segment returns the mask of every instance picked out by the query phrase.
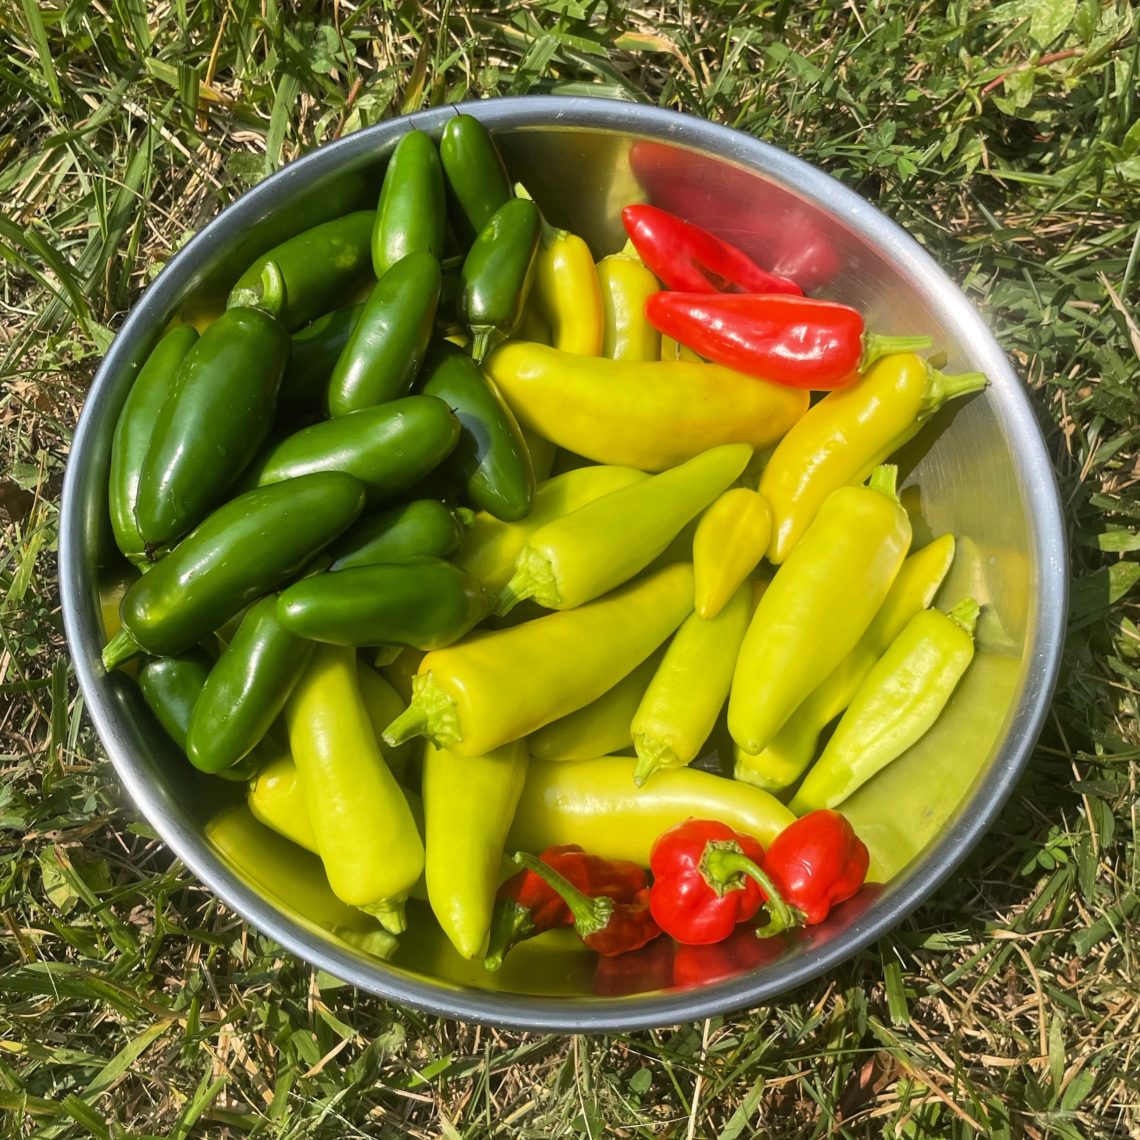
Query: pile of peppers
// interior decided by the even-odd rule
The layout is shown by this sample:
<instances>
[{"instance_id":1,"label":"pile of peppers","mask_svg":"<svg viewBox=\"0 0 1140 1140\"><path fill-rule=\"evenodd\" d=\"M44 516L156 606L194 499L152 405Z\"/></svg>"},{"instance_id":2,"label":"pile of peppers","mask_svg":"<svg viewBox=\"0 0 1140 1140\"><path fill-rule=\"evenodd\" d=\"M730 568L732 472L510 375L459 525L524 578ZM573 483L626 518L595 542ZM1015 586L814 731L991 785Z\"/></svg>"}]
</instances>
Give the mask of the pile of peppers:
<instances>
[{"instance_id":1,"label":"pile of peppers","mask_svg":"<svg viewBox=\"0 0 1140 1140\"><path fill-rule=\"evenodd\" d=\"M458 954L498 970L513 947L561 927L598 954L597 992L701 984L768 961L867 887L868 851L842 814L844 801L931 729L971 663L979 604L967 595L932 608L955 554L952 534L917 547L889 459L948 401L984 387L982 375L943 375L918 355L930 338L872 334L855 308L815 296L716 235L646 202L622 210L626 246L601 257L516 184L479 119L456 114L437 139L411 129L395 149L370 202L327 201L331 214L253 260L234 283L223 312L170 323L136 376L114 430L107 499L115 542L134 575L112 620L102 664L132 672L147 708L195 770L245 786L245 806L229 807L210 824L211 841L285 902L294 883L311 918L373 954L396 955L408 922L436 922Z\"/></svg>"}]
</instances>

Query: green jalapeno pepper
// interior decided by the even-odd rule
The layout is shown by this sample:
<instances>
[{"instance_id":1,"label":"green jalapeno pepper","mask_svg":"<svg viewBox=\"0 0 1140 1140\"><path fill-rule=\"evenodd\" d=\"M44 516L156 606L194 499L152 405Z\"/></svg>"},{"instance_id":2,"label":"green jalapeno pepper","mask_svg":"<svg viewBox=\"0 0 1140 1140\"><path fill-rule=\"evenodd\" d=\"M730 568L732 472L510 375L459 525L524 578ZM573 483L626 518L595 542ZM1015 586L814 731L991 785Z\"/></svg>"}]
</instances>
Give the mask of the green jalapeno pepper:
<instances>
[{"instance_id":1,"label":"green jalapeno pepper","mask_svg":"<svg viewBox=\"0 0 1140 1140\"><path fill-rule=\"evenodd\" d=\"M630 747L633 742L631 727L634 716L664 654L663 648L653 654L607 692L589 704L543 727L528 738L529 753L536 759L546 761L564 761L585 759L620 752Z\"/></svg>"},{"instance_id":2,"label":"green jalapeno pepper","mask_svg":"<svg viewBox=\"0 0 1140 1140\"><path fill-rule=\"evenodd\" d=\"M277 391L289 353L289 337L279 323L266 313L249 307L226 310L198 339L180 365L174 383L155 420L150 444L140 472L135 510L139 533L147 544L156 546L175 540L202 520L221 500L249 464L272 428Z\"/></svg>"},{"instance_id":3,"label":"green jalapeno pepper","mask_svg":"<svg viewBox=\"0 0 1140 1140\"><path fill-rule=\"evenodd\" d=\"M284 708L289 743L309 811L312 827L329 882L337 897L375 916L388 931L398 934L405 928L404 900L424 868L424 848L411 811L380 750L360 694L355 655L353 649L319 645Z\"/></svg>"},{"instance_id":4,"label":"green jalapeno pepper","mask_svg":"<svg viewBox=\"0 0 1140 1140\"><path fill-rule=\"evenodd\" d=\"M511 184L499 151L483 124L473 116L457 115L445 125L439 144L439 154L452 207L451 218L455 224L460 242L466 249L499 208L512 198Z\"/></svg>"},{"instance_id":5,"label":"green jalapeno pepper","mask_svg":"<svg viewBox=\"0 0 1140 1140\"><path fill-rule=\"evenodd\" d=\"M486 634L427 654L420 663L410 707L385 730L384 740L397 745L420 734L460 756L480 755L526 735L598 698L654 651L677 627L692 608L692 570L688 564L675 564L580 607Z\"/></svg>"},{"instance_id":6,"label":"green jalapeno pepper","mask_svg":"<svg viewBox=\"0 0 1140 1140\"><path fill-rule=\"evenodd\" d=\"M689 818L717 820L768 845L796 817L769 793L692 767L658 772L651 785L639 790L633 782L635 758L607 757L561 763L531 762L507 842L511 849L544 851L551 846L576 843L594 855L612 860L627 860L647 868L653 844L661 834Z\"/></svg>"},{"instance_id":7,"label":"green jalapeno pepper","mask_svg":"<svg viewBox=\"0 0 1140 1140\"><path fill-rule=\"evenodd\" d=\"M336 362L328 382L327 405L329 414L336 417L408 394L421 365L434 325L441 284L439 262L430 252L414 252L396 262L372 288L349 339Z\"/></svg>"},{"instance_id":8,"label":"green jalapeno pepper","mask_svg":"<svg viewBox=\"0 0 1140 1140\"><path fill-rule=\"evenodd\" d=\"M632 719L631 731L638 758L633 780L640 786L657 771L685 766L695 759L712 731L730 689L734 664L754 609L751 583L742 583L717 615L709 619L692 612L676 632Z\"/></svg>"},{"instance_id":9,"label":"green jalapeno pepper","mask_svg":"<svg viewBox=\"0 0 1140 1140\"><path fill-rule=\"evenodd\" d=\"M475 578L447 561L419 556L396 563L367 565L304 578L284 591L278 600L277 616L283 627L301 637L339 645L373 645L408 646L429 651L457 641L487 614L491 601Z\"/></svg>"},{"instance_id":10,"label":"green jalapeno pepper","mask_svg":"<svg viewBox=\"0 0 1140 1140\"><path fill-rule=\"evenodd\" d=\"M144 700L169 737L183 752L187 752L187 737L194 710L214 665L212 657L200 646L195 646L183 653L167 657L145 658L138 670L137 680ZM249 754L229 771L219 773L224 779L247 780L265 760L265 753Z\"/></svg>"},{"instance_id":11,"label":"green jalapeno pepper","mask_svg":"<svg viewBox=\"0 0 1140 1140\"><path fill-rule=\"evenodd\" d=\"M284 301L277 319L290 331L295 331L340 304L371 276L371 237L376 217L375 210L354 212L308 229L272 249L253 262L235 284L227 302L228 309L236 306L257 307L263 303L262 278L266 264L273 261L280 271L284 284Z\"/></svg>"},{"instance_id":12,"label":"green jalapeno pepper","mask_svg":"<svg viewBox=\"0 0 1140 1140\"><path fill-rule=\"evenodd\" d=\"M746 444L729 444L709 449L678 466L596 500L530 534L518 556L515 572L500 596L497 612L506 614L520 601L532 597L542 606L555 609L571 609L602 594L637 574L663 552L686 524L695 517L741 474L753 453Z\"/></svg>"},{"instance_id":13,"label":"green jalapeno pepper","mask_svg":"<svg viewBox=\"0 0 1140 1140\"><path fill-rule=\"evenodd\" d=\"M360 566L399 561L414 557L448 558L458 551L474 519L474 513L466 508L452 508L435 499L417 499L381 513L363 518L333 544L329 553L333 560L330 570L337 571Z\"/></svg>"},{"instance_id":14,"label":"green jalapeno pepper","mask_svg":"<svg viewBox=\"0 0 1140 1140\"><path fill-rule=\"evenodd\" d=\"M840 487L827 498L808 530L768 585L753 616L736 664L728 708L728 727L736 744L748 754L759 754L815 686L854 648L882 603L904 559L911 537L910 523L895 494L896 467L876 467L869 486Z\"/></svg>"},{"instance_id":15,"label":"green jalapeno pepper","mask_svg":"<svg viewBox=\"0 0 1140 1140\"><path fill-rule=\"evenodd\" d=\"M428 745L424 756L423 787L426 844L425 871L429 902L444 932L461 955L469 959L482 956L486 949L506 838L525 779L528 763L526 740L516 740L482 756L460 757Z\"/></svg>"},{"instance_id":16,"label":"green jalapeno pepper","mask_svg":"<svg viewBox=\"0 0 1140 1140\"><path fill-rule=\"evenodd\" d=\"M193 711L185 746L189 760L200 770L212 773L221 772L239 761L266 735L282 709L290 691L305 668L314 645L283 628L276 618L276 596L262 598L248 609L236 633L212 669Z\"/></svg>"},{"instance_id":17,"label":"green jalapeno pepper","mask_svg":"<svg viewBox=\"0 0 1140 1140\"><path fill-rule=\"evenodd\" d=\"M198 339L198 332L190 325L179 325L165 333L146 360L132 386L117 421L112 443L108 492L108 505L113 532L118 549L135 565L145 571L151 564L146 555L146 543L141 534L134 514L141 472L160 410L173 385L178 368Z\"/></svg>"},{"instance_id":18,"label":"green jalapeno pepper","mask_svg":"<svg viewBox=\"0 0 1140 1140\"><path fill-rule=\"evenodd\" d=\"M336 309L318 318L291 336L291 354L279 390L277 404L277 423L293 424L318 418L325 412L329 380L364 307L363 303Z\"/></svg>"},{"instance_id":19,"label":"green jalapeno pepper","mask_svg":"<svg viewBox=\"0 0 1140 1140\"><path fill-rule=\"evenodd\" d=\"M530 290L542 223L541 216L533 201L515 197L499 208L479 233L464 261L461 274L463 287L459 300L459 316L473 334L472 356L480 364L490 351L513 333L520 323Z\"/></svg>"},{"instance_id":20,"label":"green jalapeno pepper","mask_svg":"<svg viewBox=\"0 0 1140 1140\"><path fill-rule=\"evenodd\" d=\"M797 815L840 804L855 790L917 742L935 723L974 656L973 632L980 608L974 598L966 598L947 612L931 608L915 615L866 676L816 763L811 768L789 806Z\"/></svg>"},{"instance_id":21,"label":"green jalapeno pepper","mask_svg":"<svg viewBox=\"0 0 1140 1140\"><path fill-rule=\"evenodd\" d=\"M320 862L257 821L245 805L235 804L222 809L209 820L204 829L206 838L239 875L254 881L262 890L267 891L287 907L351 945L381 959L389 957L397 947L397 940L393 935L378 927L374 919L337 898L331 889Z\"/></svg>"},{"instance_id":22,"label":"green jalapeno pepper","mask_svg":"<svg viewBox=\"0 0 1140 1140\"><path fill-rule=\"evenodd\" d=\"M255 463L245 478L247 483L262 487L311 473L336 471L352 475L365 487L370 505L390 502L422 479L456 448L460 432L459 422L445 402L432 397L410 396L315 424L289 435L270 447Z\"/></svg>"},{"instance_id":23,"label":"green jalapeno pepper","mask_svg":"<svg viewBox=\"0 0 1140 1140\"><path fill-rule=\"evenodd\" d=\"M495 388L475 362L456 346L443 342L434 346L424 367L423 378L417 389L422 395L439 398L458 415L460 426L459 442L443 466L443 472L460 482L467 498L474 506L506 521L516 521L529 514L534 505L535 481L530 454L515 418Z\"/></svg>"},{"instance_id":24,"label":"green jalapeno pepper","mask_svg":"<svg viewBox=\"0 0 1140 1140\"><path fill-rule=\"evenodd\" d=\"M372 235L372 262L377 279L381 277L400 260L414 252L428 252L438 259L443 256L447 215L443 177L436 145L427 134L413 129L401 139L389 160L384 177Z\"/></svg>"},{"instance_id":25,"label":"green jalapeno pepper","mask_svg":"<svg viewBox=\"0 0 1140 1140\"><path fill-rule=\"evenodd\" d=\"M931 604L954 559L955 538L945 534L909 556L904 561L884 601L858 643L811 693L759 754L752 756L736 748L734 777L774 792L794 784L809 766L815 754L818 739L826 725L845 710L868 673L913 616Z\"/></svg>"},{"instance_id":26,"label":"green jalapeno pepper","mask_svg":"<svg viewBox=\"0 0 1140 1140\"><path fill-rule=\"evenodd\" d=\"M538 485L532 511L517 523L499 520L485 510L478 513L456 562L476 576L488 590L497 595L511 578L518 555L530 534L549 523L610 492L646 480L649 475L630 467L590 465L562 473Z\"/></svg>"},{"instance_id":27,"label":"green jalapeno pepper","mask_svg":"<svg viewBox=\"0 0 1140 1140\"><path fill-rule=\"evenodd\" d=\"M364 506L364 489L354 478L337 472L322 472L242 494L214 512L160 562L126 591L120 608L122 627L103 650L102 661L108 671L141 652L166 655L184 652L254 600L288 580L357 518Z\"/></svg>"}]
</instances>

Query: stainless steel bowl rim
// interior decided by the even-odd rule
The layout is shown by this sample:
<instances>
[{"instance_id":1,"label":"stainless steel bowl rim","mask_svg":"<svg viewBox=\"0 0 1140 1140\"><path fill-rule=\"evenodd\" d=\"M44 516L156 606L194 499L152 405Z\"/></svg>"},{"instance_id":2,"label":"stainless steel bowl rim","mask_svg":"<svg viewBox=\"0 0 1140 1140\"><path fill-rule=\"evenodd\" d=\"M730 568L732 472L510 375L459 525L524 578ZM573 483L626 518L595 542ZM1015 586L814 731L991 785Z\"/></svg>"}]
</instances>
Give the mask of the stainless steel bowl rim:
<instances>
[{"instance_id":1,"label":"stainless steel bowl rim","mask_svg":"<svg viewBox=\"0 0 1140 1140\"><path fill-rule=\"evenodd\" d=\"M243 918L307 962L370 992L438 1015L522 1029L566 1031L626 1031L670 1025L763 1004L833 968L899 924L951 874L994 821L1026 763L1045 717L1058 673L1067 602L1067 561L1061 509L1052 468L1024 387L986 325L951 279L902 229L837 180L778 149L736 131L682 113L620 101L583 97L517 96L442 107L387 121L326 145L283 168L231 204L174 256L126 319L96 375L75 432L63 488L59 540L59 568L64 627L80 687L95 726L122 783L136 805L187 867ZM1009 438L1021 441L1014 464L1028 510L1028 532L1037 573L1026 638L1028 665L1023 700L996 759L972 794L971 806L910 871L836 940L751 976L746 974L700 989L638 996L635 1000L545 998L470 990L418 980L325 944L315 945L310 933L231 873L201 835L176 825L137 770L108 703L101 699L98 633L84 617L83 536L79 488L107 390L133 339L170 312L179 292L180 271L216 245L231 241L248 221L289 197L293 184L380 149L413 126L436 131L458 110L477 114L490 130L558 125L624 133L679 144L768 173L834 214L884 251L913 277L937 281L941 313L972 345L992 385L988 397Z\"/></svg>"}]
</instances>

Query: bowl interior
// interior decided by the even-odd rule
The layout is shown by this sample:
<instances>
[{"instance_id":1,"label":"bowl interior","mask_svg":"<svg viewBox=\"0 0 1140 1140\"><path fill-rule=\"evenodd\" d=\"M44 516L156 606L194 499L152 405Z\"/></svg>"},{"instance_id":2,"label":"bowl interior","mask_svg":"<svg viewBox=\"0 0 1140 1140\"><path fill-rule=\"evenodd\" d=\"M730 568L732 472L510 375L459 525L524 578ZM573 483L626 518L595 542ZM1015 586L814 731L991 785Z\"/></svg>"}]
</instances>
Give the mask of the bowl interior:
<instances>
[{"instance_id":1,"label":"bowl interior","mask_svg":"<svg viewBox=\"0 0 1140 1140\"><path fill-rule=\"evenodd\" d=\"M969 593L984 605L978 657L934 732L852 798L844 807L873 851L872 875L886 884L839 909L828 923L772 948L763 962L740 950L721 980L689 989L668 982L648 951L618 978L595 971L593 955L558 937L525 944L496 975L455 955L424 904L413 904L408 932L391 962L372 959L231 862L208 838L204 825L220 807L240 799L239 788L194 773L164 737L127 676L103 676L96 662L103 638L97 583L120 566L106 519L106 476L113 423L138 368L170 317L219 310L232 283L254 256L310 224L375 201L387 155L410 124L437 135L452 110L444 109L381 125L320 150L257 187L212 222L174 259L131 314L96 379L76 437L65 492L60 568L68 634L86 700L119 776L145 815L193 871L249 920L310 961L359 985L437 1012L506 1024L580 1029L665 1024L766 999L834 964L900 919L945 876L992 819L1026 757L1045 710L1059 651L1065 581L1056 493L1039 433L1015 375L975 312L920 248L867 204L803 163L733 132L675 114L599 100L535 98L491 101L471 107L494 132L513 176L526 185L551 221L582 233L598 258L623 246L620 207L644 200L686 216L738 244L766 265L796 277L814 294L857 305L877 333L928 332L947 355L947 371L982 369L992 381L987 392L943 409L899 458L905 498L918 543L949 530L959 537L955 564L937 602L946 605Z\"/></svg>"}]
</instances>

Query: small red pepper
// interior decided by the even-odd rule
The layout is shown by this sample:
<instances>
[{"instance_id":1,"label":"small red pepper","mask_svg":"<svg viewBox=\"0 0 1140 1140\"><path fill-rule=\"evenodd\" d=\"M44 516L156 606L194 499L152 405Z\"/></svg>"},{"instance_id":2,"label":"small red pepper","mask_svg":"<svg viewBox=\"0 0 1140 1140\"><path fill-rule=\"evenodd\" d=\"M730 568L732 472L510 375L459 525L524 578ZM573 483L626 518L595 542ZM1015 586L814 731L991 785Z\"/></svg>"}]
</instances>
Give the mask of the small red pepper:
<instances>
[{"instance_id":1,"label":"small red pepper","mask_svg":"<svg viewBox=\"0 0 1140 1140\"><path fill-rule=\"evenodd\" d=\"M499 969L507 952L517 943L534 937L548 930L572 927L574 920L570 909L562 898L542 877L525 868L499 886L492 922L488 951L484 961L485 968ZM541 861L556 869L577 888L588 895L604 894L620 901L629 901L648 886L648 876L643 868L631 862L604 859L587 853L578 844L548 847L540 856Z\"/></svg>"},{"instance_id":2,"label":"small red pepper","mask_svg":"<svg viewBox=\"0 0 1140 1140\"><path fill-rule=\"evenodd\" d=\"M512 858L541 878L562 898L572 914L574 928L585 945L604 956L614 956L638 949L659 936L662 932L650 913L648 886L638 891L632 899L619 901L607 895L586 895L549 864L525 852L518 852Z\"/></svg>"},{"instance_id":3,"label":"small red pepper","mask_svg":"<svg viewBox=\"0 0 1140 1140\"><path fill-rule=\"evenodd\" d=\"M863 884L869 865L869 852L845 817L834 810L816 810L806 814L784 829L772 842L762 864L762 869L787 904L799 911L806 925L815 925L824 921L832 907L852 897Z\"/></svg>"},{"instance_id":4,"label":"small red pepper","mask_svg":"<svg viewBox=\"0 0 1140 1140\"><path fill-rule=\"evenodd\" d=\"M739 923L752 918L766 899L771 915L771 932L797 925L797 916L790 911L760 866L765 854L759 842L718 821L689 819L660 835L649 854L654 881L650 894L650 909L660 928L682 944L697 945L716 943L728 937Z\"/></svg>"},{"instance_id":5,"label":"small red pepper","mask_svg":"<svg viewBox=\"0 0 1140 1140\"><path fill-rule=\"evenodd\" d=\"M705 945L677 945L673 957L673 985L685 988L709 984L730 978L774 961L787 950L787 939L782 936L759 937L750 926L738 926L723 942Z\"/></svg>"},{"instance_id":6,"label":"small red pepper","mask_svg":"<svg viewBox=\"0 0 1140 1140\"><path fill-rule=\"evenodd\" d=\"M830 390L845 385L884 354L928 348L932 342L929 336L888 337L867 333L862 316L850 306L806 297L752 294L712 295L699 292L661 292L651 295L645 306L646 317L659 331L710 360L733 369L778 384L799 389Z\"/></svg>"},{"instance_id":7,"label":"small red pepper","mask_svg":"<svg viewBox=\"0 0 1140 1140\"><path fill-rule=\"evenodd\" d=\"M643 262L667 288L705 294L732 291L750 293L801 294L802 290L795 282L764 270L740 250L698 226L656 207L645 205L631 205L623 209L622 218L626 231Z\"/></svg>"}]
</instances>

